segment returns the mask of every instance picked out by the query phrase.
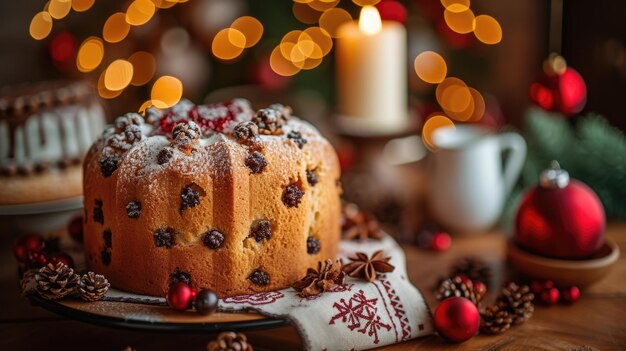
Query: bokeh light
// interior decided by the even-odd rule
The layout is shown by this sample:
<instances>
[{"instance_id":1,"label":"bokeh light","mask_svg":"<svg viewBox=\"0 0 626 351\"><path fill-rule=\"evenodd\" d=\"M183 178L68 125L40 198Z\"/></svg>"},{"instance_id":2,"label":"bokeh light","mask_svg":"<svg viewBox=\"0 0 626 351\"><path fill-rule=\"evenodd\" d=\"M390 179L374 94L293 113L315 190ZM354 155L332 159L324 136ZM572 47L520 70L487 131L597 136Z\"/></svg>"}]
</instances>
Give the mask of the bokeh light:
<instances>
[{"instance_id":1,"label":"bokeh light","mask_svg":"<svg viewBox=\"0 0 626 351\"><path fill-rule=\"evenodd\" d=\"M436 148L433 142L433 136L436 130L443 127L454 127L454 122L445 116L439 113L435 113L428 118L425 123L422 129L422 139L425 145L428 149L435 152L437 148Z\"/></svg>"},{"instance_id":2,"label":"bokeh light","mask_svg":"<svg viewBox=\"0 0 626 351\"><path fill-rule=\"evenodd\" d=\"M130 83L135 86L139 86L143 85L147 83L151 80L154 75L156 71L156 61L154 57L151 53L143 51L139 51L132 54L127 60L132 64L133 68L133 75Z\"/></svg>"},{"instance_id":3,"label":"bokeh light","mask_svg":"<svg viewBox=\"0 0 626 351\"><path fill-rule=\"evenodd\" d=\"M447 72L447 66L445 61L442 56L435 52L431 51L426 51L419 54L414 61L414 68L419 78L425 82L433 84L441 83L445 79Z\"/></svg>"},{"instance_id":4,"label":"bokeh light","mask_svg":"<svg viewBox=\"0 0 626 351\"><path fill-rule=\"evenodd\" d=\"M463 113L470 106L472 99L470 91L464 81L454 77L448 77L440 84L439 84L436 90L436 97L439 104L448 114L453 113Z\"/></svg>"},{"instance_id":5,"label":"bokeh light","mask_svg":"<svg viewBox=\"0 0 626 351\"><path fill-rule=\"evenodd\" d=\"M76 60L77 67L79 71L84 72L89 72L93 70L99 66L103 58L104 54L104 47L103 43L101 39L97 37L89 37L82 43L79 49Z\"/></svg>"},{"instance_id":6,"label":"bokeh light","mask_svg":"<svg viewBox=\"0 0 626 351\"><path fill-rule=\"evenodd\" d=\"M178 3L176 1L160 0L152 0L156 7L162 9L167 9L172 7Z\"/></svg>"},{"instance_id":7,"label":"bokeh light","mask_svg":"<svg viewBox=\"0 0 626 351\"><path fill-rule=\"evenodd\" d=\"M111 91L118 91L123 89L127 87L130 83L132 79L133 75L133 65L128 61L121 59L119 59L114 61L109 65L105 71L104 78L104 84L106 88Z\"/></svg>"},{"instance_id":8,"label":"bokeh light","mask_svg":"<svg viewBox=\"0 0 626 351\"><path fill-rule=\"evenodd\" d=\"M65 17L70 12L71 8L71 0L51 0L48 4L48 8L47 10L52 18L57 19L61 19Z\"/></svg>"},{"instance_id":9,"label":"bokeh light","mask_svg":"<svg viewBox=\"0 0 626 351\"><path fill-rule=\"evenodd\" d=\"M302 32L309 37L318 45L321 50L323 56L327 55L333 47L333 42L328 32L323 29L319 27L309 27ZM303 41L303 34L298 38Z\"/></svg>"},{"instance_id":10,"label":"bokeh light","mask_svg":"<svg viewBox=\"0 0 626 351\"><path fill-rule=\"evenodd\" d=\"M129 6L126 12L126 21L133 26L137 26L142 25L146 23L151 19L154 14L156 9L155 5L152 1L148 0L134 0Z\"/></svg>"},{"instance_id":11,"label":"bokeh light","mask_svg":"<svg viewBox=\"0 0 626 351\"><path fill-rule=\"evenodd\" d=\"M90 9L93 5L95 1L96 0L71 0L71 4L72 8L75 12L84 12Z\"/></svg>"},{"instance_id":12,"label":"bokeh light","mask_svg":"<svg viewBox=\"0 0 626 351\"><path fill-rule=\"evenodd\" d=\"M180 80L171 76L163 76L158 78L153 85L151 92L151 100L153 101L154 105L160 108L165 108L173 106L180 101L183 93L183 87ZM159 106L162 102L163 106Z\"/></svg>"},{"instance_id":13,"label":"bokeh light","mask_svg":"<svg viewBox=\"0 0 626 351\"><path fill-rule=\"evenodd\" d=\"M292 76L300 72L301 69L293 64L290 60L286 59L281 52L281 47L288 44L295 45L292 43L282 43L275 48L272 52L270 56L270 66L275 73L282 76Z\"/></svg>"},{"instance_id":14,"label":"bokeh light","mask_svg":"<svg viewBox=\"0 0 626 351\"><path fill-rule=\"evenodd\" d=\"M355 4L362 7L365 6L371 6L375 5L381 1L382 0L352 0Z\"/></svg>"},{"instance_id":15,"label":"bokeh light","mask_svg":"<svg viewBox=\"0 0 626 351\"><path fill-rule=\"evenodd\" d=\"M219 31L215 36L212 43L212 52L215 57L224 60L231 60L237 58L244 50L246 43L246 38L243 33L236 29L230 28L226 28Z\"/></svg>"},{"instance_id":16,"label":"bokeh light","mask_svg":"<svg viewBox=\"0 0 626 351\"><path fill-rule=\"evenodd\" d=\"M452 12L458 12L456 13L467 11L470 7L470 0L441 0L441 2L445 9L446 9Z\"/></svg>"},{"instance_id":17,"label":"bokeh light","mask_svg":"<svg viewBox=\"0 0 626 351\"><path fill-rule=\"evenodd\" d=\"M454 12L447 9L444 12L444 19L446 23L454 32L462 34L471 33L474 29L474 22L475 18L474 14L470 9L460 12Z\"/></svg>"},{"instance_id":18,"label":"bokeh light","mask_svg":"<svg viewBox=\"0 0 626 351\"><path fill-rule=\"evenodd\" d=\"M319 19L319 23L320 27L326 31L331 37L336 38L338 37L338 30L340 26L344 23L349 22L353 20L351 15L345 10L340 8L334 8L324 12Z\"/></svg>"},{"instance_id":19,"label":"bokeh light","mask_svg":"<svg viewBox=\"0 0 626 351\"><path fill-rule=\"evenodd\" d=\"M100 75L98 80L97 87L98 92L100 97L107 99L112 99L117 97L121 94L122 90L114 91L108 90L105 85L104 80L105 72L107 71L103 71Z\"/></svg>"},{"instance_id":20,"label":"bokeh light","mask_svg":"<svg viewBox=\"0 0 626 351\"><path fill-rule=\"evenodd\" d=\"M474 23L474 33L477 39L483 43L491 45L499 43L502 39L502 30L500 25L498 21L494 18L490 16L486 15L480 15L475 18Z\"/></svg>"},{"instance_id":21,"label":"bokeh light","mask_svg":"<svg viewBox=\"0 0 626 351\"><path fill-rule=\"evenodd\" d=\"M296 19L303 23L308 24L314 24L318 22L322 14L323 13L312 8L305 3L299 2L294 2L293 4L292 11Z\"/></svg>"},{"instance_id":22,"label":"bokeh light","mask_svg":"<svg viewBox=\"0 0 626 351\"><path fill-rule=\"evenodd\" d=\"M43 11L36 14L32 19L30 24L29 31L31 37L37 40L41 40L47 37L50 33L53 25L52 18L48 12Z\"/></svg>"},{"instance_id":23,"label":"bokeh light","mask_svg":"<svg viewBox=\"0 0 626 351\"><path fill-rule=\"evenodd\" d=\"M485 113L486 108L485 101L482 95L479 91L475 89L470 87L469 89L471 93L473 102L474 104L474 108L471 116L466 120L472 122L477 122L481 120Z\"/></svg>"},{"instance_id":24,"label":"bokeh light","mask_svg":"<svg viewBox=\"0 0 626 351\"><path fill-rule=\"evenodd\" d=\"M263 26L260 21L253 17L249 16L243 16L238 18L232 23L231 28L236 30L242 33L245 38L245 42L244 47L249 48L257 44L261 38L263 34L264 30ZM235 45L237 43L232 43Z\"/></svg>"},{"instance_id":25,"label":"bokeh light","mask_svg":"<svg viewBox=\"0 0 626 351\"><path fill-rule=\"evenodd\" d=\"M104 40L111 43L116 43L122 41L129 34L130 26L126 20L126 13L119 12L110 16L106 21L103 27L102 31Z\"/></svg>"},{"instance_id":26,"label":"bokeh light","mask_svg":"<svg viewBox=\"0 0 626 351\"><path fill-rule=\"evenodd\" d=\"M318 11L323 12L330 9L335 7L339 2L339 0L313 0L307 3L311 8L312 8Z\"/></svg>"}]
</instances>

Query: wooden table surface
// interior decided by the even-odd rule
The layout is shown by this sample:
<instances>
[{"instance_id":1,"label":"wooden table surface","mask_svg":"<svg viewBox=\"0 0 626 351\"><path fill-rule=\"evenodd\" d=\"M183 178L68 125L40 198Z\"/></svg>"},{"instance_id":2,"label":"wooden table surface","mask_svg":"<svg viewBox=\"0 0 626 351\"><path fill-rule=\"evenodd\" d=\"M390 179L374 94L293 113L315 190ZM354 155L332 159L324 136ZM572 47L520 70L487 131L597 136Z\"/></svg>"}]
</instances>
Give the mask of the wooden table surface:
<instances>
[{"instance_id":1,"label":"wooden table surface","mask_svg":"<svg viewBox=\"0 0 626 351\"><path fill-rule=\"evenodd\" d=\"M623 254L617 266L604 280L584 291L580 301L570 306L537 307L534 316L526 323L497 336L477 336L462 344L453 344L444 341L436 335L380 348L379 350L554 350L626 350L626 258ZM123 350L127 345L139 350L206 350L206 344L213 336L198 334L168 334L107 328L78 322L57 316L40 308L30 306L27 300L19 296L16 274L16 264L10 251L12 237L3 234L0 239L0 299L2 307L0 311L0 350ZM502 233L493 232L471 237L455 237L451 249L443 253L436 253L408 246L404 246L407 256L410 279L425 295L431 308L436 307L436 301L430 289L440 277L447 273L454 262L464 256L480 256L493 267L497 279L503 280L506 270L504 261L505 249L505 239ZM293 327L284 327L276 329L246 333L256 350L296 350L300 348L299 337ZM626 253L626 223L613 223L608 226L607 235L618 243L622 251ZM488 304L494 298L495 290L487 299Z\"/></svg>"}]
</instances>

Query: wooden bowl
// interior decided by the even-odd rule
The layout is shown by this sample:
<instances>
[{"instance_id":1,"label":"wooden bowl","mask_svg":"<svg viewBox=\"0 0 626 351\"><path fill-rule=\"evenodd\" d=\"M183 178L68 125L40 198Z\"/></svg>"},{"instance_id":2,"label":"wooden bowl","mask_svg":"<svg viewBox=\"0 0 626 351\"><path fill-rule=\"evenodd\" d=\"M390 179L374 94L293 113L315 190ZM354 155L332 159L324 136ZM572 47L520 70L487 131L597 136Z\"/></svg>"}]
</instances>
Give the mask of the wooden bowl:
<instances>
[{"instance_id":1,"label":"wooden bowl","mask_svg":"<svg viewBox=\"0 0 626 351\"><path fill-rule=\"evenodd\" d=\"M552 280L555 284L564 286L573 285L583 288L592 284L605 277L618 260L620 254L620 250L616 243L607 238L599 251L590 258L582 260L571 260L557 259L540 256L530 253L520 248L511 241L508 242L507 258L514 268L520 273L531 278L543 280Z\"/></svg>"}]
</instances>

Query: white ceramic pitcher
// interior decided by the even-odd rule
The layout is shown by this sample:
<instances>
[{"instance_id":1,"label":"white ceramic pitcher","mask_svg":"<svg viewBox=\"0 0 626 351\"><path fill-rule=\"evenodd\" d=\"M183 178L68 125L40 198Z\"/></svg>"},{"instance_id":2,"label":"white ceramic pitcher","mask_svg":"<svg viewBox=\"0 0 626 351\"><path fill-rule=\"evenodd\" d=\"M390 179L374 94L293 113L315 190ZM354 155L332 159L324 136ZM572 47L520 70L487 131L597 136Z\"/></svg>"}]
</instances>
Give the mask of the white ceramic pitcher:
<instances>
[{"instance_id":1,"label":"white ceramic pitcher","mask_svg":"<svg viewBox=\"0 0 626 351\"><path fill-rule=\"evenodd\" d=\"M438 222L452 233L468 233L488 230L496 223L502 211L506 199L521 171L526 155L526 143L519 134L510 132L501 134L494 134L482 127L474 125L459 125L455 127L443 127L434 132L432 140L438 150L434 154L434 160L430 175L431 185L428 197L431 213ZM510 150L503 166L502 153Z\"/></svg>"}]
</instances>

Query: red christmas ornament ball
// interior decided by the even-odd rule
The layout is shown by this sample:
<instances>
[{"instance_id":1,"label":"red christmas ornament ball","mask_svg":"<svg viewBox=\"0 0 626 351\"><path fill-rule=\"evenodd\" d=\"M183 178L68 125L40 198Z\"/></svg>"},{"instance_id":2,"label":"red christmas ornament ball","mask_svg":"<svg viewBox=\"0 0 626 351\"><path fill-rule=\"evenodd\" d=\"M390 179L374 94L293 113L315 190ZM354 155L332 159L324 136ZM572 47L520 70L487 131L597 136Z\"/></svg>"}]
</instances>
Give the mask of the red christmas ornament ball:
<instances>
[{"instance_id":1,"label":"red christmas ornament ball","mask_svg":"<svg viewBox=\"0 0 626 351\"><path fill-rule=\"evenodd\" d=\"M579 112L583 109L586 102L587 92L586 84L580 74L572 68L567 66L564 59L560 56L552 54L544 63L544 69L535 82L531 84L530 91L531 100L540 107L548 111L560 112L567 116L570 116Z\"/></svg>"},{"instance_id":2,"label":"red christmas ornament ball","mask_svg":"<svg viewBox=\"0 0 626 351\"><path fill-rule=\"evenodd\" d=\"M379 13L382 20L387 21L394 21L402 23L406 23L407 17L407 11L403 4L397 1L391 0L382 1L375 5Z\"/></svg>"},{"instance_id":3,"label":"red christmas ornament ball","mask_svg":"<svg viewBox=\"0 0 626 351\"><path fill-rule=\"evenodd\" d=\"M433 235L431 245L431 249L438 252L444 251L448 249L451 245L451 238L449 234L445 232L438 232Z\"/></svg>"},{"instance_id":4,"label":"red christmas ornament ball","mask_svg":"<svg viewBox=\"0 0 626 351\"><path fill-rule=\"evenodd\" d=\"M45 253L41 251L32 251L28 253L28 257L24 263L26 269L38 269L47 265L48 261L47 257Z\"/></svg>"},{"instance_id":5,"label":"red christmas ornament ball","mask_svg":"<svg viewBox=\"0 0 626 351\"><path fill-rule=\"evenodd\" d=\"M74 266L74 262L72 258L69 254L62 252L58 252L60 253L55 253L47 255L47 261L48 263L52 263L55 265L59 262L61 262L68 266L68 267L73 268Z\"/></svg>"},{"instance_id":6,"label":"red christmas ornament ball","mask_svg":"<svg viewBox=\"0 0 626 351\"><path fill-rule=\"evenodd\" d=\"M486 285L482 282L477 280L473 281L472 282L473 288L474 290L478 295L483 296L487 293L487 289Z\"/></svg>"},{"instance_id":7,"label":"red christmas ornament ball","mask_svg":"<svg viewBox=\"0 0 626 351\"><path fill-rule=\"evenodd\" d=\"M445 338L457 342L463 342L473 337L478 331L480 324L480 315L477 308L472 302L465 298L459 297L452 297L441 301L434 313L434 321L435 327L438 333Z\"/></svg>"},{"instance_id":8,"label":"red christmas ornament ball","mask_svg":"<svg viewBox=\"0 0 626 351\"><path fill-rule=\"evenodd\" d=\"M541 302L547 305L552 305L556 304L559 300L560 294L558 289L554 287L547 289L543 290L540 296Z\"/></svg>"},{"instance_id":9,"label":"red christmas ornament ball","mask_svg":"<svg viewBox=\"0 0 626 351\"><path fill-rule=\"evenodd\" d=\"M541 178L540 185L530 190L524 197L518 210L516 220L515 243L522 248L537 255L562 259L583 259L595 253L601 246L604 239L605 221L605 214L602 204L597 196L588 186L576 180L569 180L569 175L555 164L552 169L544 171Z\"/></svg>"},{"instance_id":10,"label":"red christmas ornament ball","mask_svg":"<svg viewBox=\"0 0 626 351\"><path fill-rule=\"evenodd\" d=\"M564 302L569 303L574 303L579 300L581 294L579 288L575 286L571 286L561 290L561 295Z\"/></svg>"},{"instance_id":11,"label":"red christmas ornament ball","mask_svg":"<svg viewBox=\"0 0 626 351\"><path fill-rule=\"evenodd\" d=\"M181 282L173 283L169 288L168 293L166 299L169 306L173 309L179 311L184 311L188 309L192 302L192 298L194 294L193 290L190 286L185 283Z\"/></svg>"},{"instance_id":12,"label":"red christmas ornament ball","mask_svg":"<svg viewBox=\"0 0 626 351\"><path fill-rule=\"evenodd\" d=\"M13 252L16 258L20 262L25 262L29 257L29 253L34 252L39 252L43 250L45 241L42 237L36 234L27 234L19 237L15 242L13 248Z\"/></svg>"}]
</instances>

